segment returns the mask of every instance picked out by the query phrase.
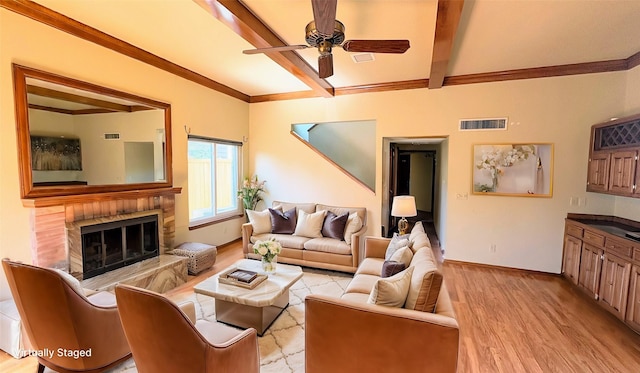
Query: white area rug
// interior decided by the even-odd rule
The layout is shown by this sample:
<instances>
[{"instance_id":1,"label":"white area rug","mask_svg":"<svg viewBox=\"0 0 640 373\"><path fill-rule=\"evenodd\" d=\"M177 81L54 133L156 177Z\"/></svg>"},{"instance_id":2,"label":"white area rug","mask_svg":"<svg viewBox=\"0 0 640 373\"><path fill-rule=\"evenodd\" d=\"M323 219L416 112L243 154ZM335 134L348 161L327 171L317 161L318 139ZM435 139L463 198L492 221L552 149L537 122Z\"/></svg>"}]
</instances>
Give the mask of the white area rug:
<instances>
[{"instance_id":1,"label":"white area rug","mask_svg":"<svg viewBox=\"0 0 640 373\"><path fill-rule=\"evenodd\" d=\"M304 322L305 318L304 299L307 294L319 294L340 297L353 277L344 273L303 268L304 274L302 278L292 286L290 294L290 304L266 331L263 336L258 338L260 351L261 373L271 373L304 372ZM205 319L215 321L215 300L211 297L195 293L190 299L196 303L196 319ZM131 359L122 365L109 372L115 373L132 373L137 372L134 361ZM46 368L46 373L53 372Z\"/></svg>"}]
</instances>

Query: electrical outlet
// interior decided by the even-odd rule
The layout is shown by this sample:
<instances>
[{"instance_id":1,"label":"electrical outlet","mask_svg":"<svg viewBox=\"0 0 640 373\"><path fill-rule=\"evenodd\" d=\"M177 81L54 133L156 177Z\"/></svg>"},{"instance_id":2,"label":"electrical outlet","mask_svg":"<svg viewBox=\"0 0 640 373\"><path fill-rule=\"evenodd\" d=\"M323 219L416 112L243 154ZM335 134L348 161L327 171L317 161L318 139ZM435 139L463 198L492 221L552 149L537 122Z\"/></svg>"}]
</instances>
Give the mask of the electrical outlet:
<instances>
[{"instance_id":1,"label":"electrical outlet","mask_svg":"<svg viewBox=\"0 0 640 373\"><path fill-rule=\"evenodd\" d=\"M496 253L496 244L491 244L490 251L492 253Z\"/></svg>"},{"instance_id":2,"label":"electrical outlet","mask_svg":"<svg viewBox=\"0 0 640 373\"><path fill-rule=\"evenodd\" d=\"M457 193L456 195L456 199L461 200L467 200L468 198L468 193L466 192L464 193Z\"/></svg>"},{"instance_id":3,"label":"electrical outlet","mask_svg":"<svg viewBox=\"0 0 640 373\"><path fill-rule=\"evenodd\" d=\"M570 197L570 206L576 206L578 203L578 198L576 197Z\"/></svg>"},{"instance_id":4,"label":"electrical outlet","mask_svg":"<svg viewBox=\"0 0 640 373\"><path fill-rule=\"evenodd\" d=\"M581 197L579 198L578 199L578 206L582 206L582 207L586 206L586 197Z\"/></svg>"}]
</instances>

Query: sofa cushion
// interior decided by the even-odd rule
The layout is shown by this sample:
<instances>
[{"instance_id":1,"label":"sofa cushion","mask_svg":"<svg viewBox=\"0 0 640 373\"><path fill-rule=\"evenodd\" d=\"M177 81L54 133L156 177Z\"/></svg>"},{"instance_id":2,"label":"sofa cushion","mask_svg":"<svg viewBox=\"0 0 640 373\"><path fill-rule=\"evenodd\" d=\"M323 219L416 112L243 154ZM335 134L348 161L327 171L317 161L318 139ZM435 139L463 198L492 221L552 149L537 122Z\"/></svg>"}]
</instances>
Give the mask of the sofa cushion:
<instances>
[{"instance_id":1,"label":"sofa cushion","mask_svg":"<svg viewBox=\"0 0 640 373\"><path fill-rule=\"evenodd\" d=\"M297 203L278 201L273 201L272 206L274 208L279 208L283 211L287 211L295 207L296 212L303 211L308 213L312 213L316 211L316 203Z\"/></svg>"},{"instance_id":2,"label":"sofa cushion","mask_svg":"<svg viewBox=\"0 0 640 373\"><path fill-rule=\"evenodd\" d=\"M383 263L384 261L380 258L365 258L360 264L355 274L368 274L372 275L379 276L381 272Z\"/></svg>"},{"instance_id":3,"label":"sofa cushion","mask_svg":"<svg viewBox=\"0 0 640 373\"><path fill-rule=\"evenodd\" d=\"M390 261L400 262L404 264L405 268L409 267L411 263L413 257L413 253L409 247L405 246L399 249L391 256Z\"/></svg>"},{"instance_id":4,"label":"sofa cushion","mask_svg":"<svg viewBox=\"0 0 640 373\"><path fill-rule=\"evenodd\" d=\"M351 301L359 303L367 303L368 300L370 295L369 293L359 293L353 292L355 293L345 293L345 294L341 296L341 299L349 301Z\"/></svg>"},{"instance_id":5,"label":"sofa cushion","mask_svg":"<svg viewBox=\"0 0 640 373\"><path fill-rule=\"evenodd\" d=\"M306 237L289 235L285 234L272 234L268 233L266 234L256 235L252 235L250 241L254 243L259 240L262 241L267 241L271 239L275 239L277 241L281 244L283 248L298 249L300 250L304 248L304 243L310 240L310 239Z\"/></svg>"},{"instance_id":6,"label":"sofa cushion","mask_svg":"<svg viewBox=\"0 0 640 373\"><path fill-rule=\"evenodd\" d=\"M363 293L369 295L374 286L376 281L380 279L380 275L361 274L357 274L352 280L346 288L345 293Z\"/></svg>"},{"instance_id":7,"label":"sofa cushion","mask_svg":"<svg viewBox=\"0 0 640 373\"><path fill-rule=\"evenodd\" d=\"M295 230L296 224L296 210L297 209L293 208L284 212L277 209L268 208L271 216L271 233L284 234L293 234Z\"/></svg>"},{"instance_id":8,"label":"sofa cushion","mask_svg":"<svg viewBox=\"0 0 640 373\"><path fill-rule=\"evenodd\" d=\"M313 238L308 240L304 245L304 249L311 251L325 252L337 254L350 255L351 253L351 246L344 241L340 241L332 238L323 237L321 238Z\"/></svg>"},{"instance_id":9,"label":"sofa cushion","mask_svg":"<svg viewBox=\"0 0 640 373\"><path fill-rule=\"evenodd\" d=\"M323 210L309 214L302 210L298 214L294 235L312 238L318 238L323 236L321 232L325 216L327 212Z\"/></svg>"},{"instance_id":10,"label":"sofa cushion","mask_svg":"<svg viewBox=\"0 0 640 373\"><path fill-rule=\"evenodd\" d=\"M435 308L443 279L429 248L421 248L415 253L411 262L411 267L415 267L412 277L410 286L404 308L428 312L433 312Z\"/></svg>"},{"instance_id":11,"label":"sofa cushion","mask_svg":"<svg viewBox=\"0 0 640 373\"><path fill-rule=\"evenodd\" d=\"M409 267L409 268L390 277L378 279L374 285L367 303L392 307L401 307L404 305L411 282L412 273L414 272L414 267Z\"/></svg>"},{"instance_id":12,"label":"sofa cushion","mask_svg":"<svg viewBox=\"0 0 640 373\"><path fill-rule=\"evenodd\" d=\"M412 249L414 253L419 249L425 247L431 248L430 242L428 236L425 231L421 221L418 221L414 226L409 236L409 241L412 242Z\"/></svg>"},{"instance_id":13,"label":"sofa cushion","mask_svg":"<svg viewBox=\"0 0 640 373\"><path fill-rule=\"evenodd\" d=\"M412 250L415 252L423 248L431 249L431 247L429 239L426 233L417 234L413 242Z\"/></svg>"},{"instance_id":14,"label":"sofa cushion","mask_svg":"<svg viewBox=\"0 0 640 373\"><path fill-rule=\"evenodd\" d=\"M422 221L417 221L414 225L410 233L410 236L409 238L412 242L415 238L415 234L416 235L420 233L426 233L423 226Z\"/></svg>"},{"instance_id":15,"label":"sofa cushion","mask_svg":"<svg viewBox=\"0 0 640 373\"><path fill-rule=\"evenodd\" d=\"M406 267L404 263L395 261L384 261L381 272L381 277L383 278L390 277L404 270Z\"/></svg>"},{"instance_id":16,"label":"sofa cushion","mask_svg":"<svg viewBox=\"0 0 640 373\"><path fill-rule=\"evenodd\" d=\"M403 235L399 235L395 232L393 236L390 240L385 253L385 260L391 260L391 256L399 249L406 246L411 246L411 242L410 242L408 234Z\"/></svg>"},{"instance_id":17,"label":"sofa cushion","mask_svg":"<svg viewBox=\"0 0 640 373\"><path fill-rule=\"evenodd\" d=\"M271 224L271 215L268 209L262 211L246 210L247 215L252 226L254 234L259 234L271 232L272 225Z\"/></svg>"},{"instance_id":18,"label":"sofa cushion","mask_svg":"<svg viewBox=\"0 0 640 373\"><path fill-rule=\"evenodd\" d=\"M322 230L321 229L322 236L336 239L340 240L344 240L344 234L347 221L349 214L345 213L339 216L331 211L327 211L327 213L323 223Z\"/></svg>"},{"instance_id":19,"label":"sofa cushion","mask_svg":"<svg viewBox=\"0 0 640 373\"><path fill-rule=\"evenodd\" d=\"M350 245L351 243L352 234L357 232L363 227L363 223L358 214L354 212L349 215L345 229L344 236L345 242Z\"/></svg>"}]
</instances>

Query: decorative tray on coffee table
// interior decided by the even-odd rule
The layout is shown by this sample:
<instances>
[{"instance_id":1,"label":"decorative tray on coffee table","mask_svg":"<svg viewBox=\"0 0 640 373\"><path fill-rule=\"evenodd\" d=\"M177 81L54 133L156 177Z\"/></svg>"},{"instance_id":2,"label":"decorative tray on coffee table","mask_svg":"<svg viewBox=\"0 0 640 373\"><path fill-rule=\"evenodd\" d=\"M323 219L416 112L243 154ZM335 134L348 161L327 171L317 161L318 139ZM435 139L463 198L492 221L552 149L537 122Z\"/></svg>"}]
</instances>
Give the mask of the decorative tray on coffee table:
<instances>
[{"instance_id":1,"label":"decorative tray on coffee table","mask_svg":"<svg viewBox=\"0 0 640 373\"><path fill-rule=\"evenodd\" d=\"M220 283L232 285L242 287L248 289L253 289L261 283L268 278L266 275L258 273L254 271L238 268L234 267L221 273L218 278Z\"/></svg>"}]
</instances>

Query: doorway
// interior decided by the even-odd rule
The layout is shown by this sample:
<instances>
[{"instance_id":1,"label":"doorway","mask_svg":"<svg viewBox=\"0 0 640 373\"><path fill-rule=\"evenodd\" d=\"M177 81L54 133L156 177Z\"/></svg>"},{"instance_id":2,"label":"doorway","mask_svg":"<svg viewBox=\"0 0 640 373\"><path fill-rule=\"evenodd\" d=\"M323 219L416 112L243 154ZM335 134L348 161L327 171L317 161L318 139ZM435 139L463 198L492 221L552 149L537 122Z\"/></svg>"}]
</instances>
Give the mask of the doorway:
<instances>
[{"instance_id":1,"label":"doorway","mask_svg":"<svg viewBox=\"0 0 640 373\"><path fill-rule=\"evenodd\" d=\"M385 153L383 176L383 188L389 192L383 199L382 212L382 236L391 237L397 230L396 226L397 218L390 215L394 196L403 195L413 195L416 201L417 217L408 217L411 227L414 222L421 221L433 224L439 213L438 209L440 196L439 188L441 173L439 162L440 154L442 150L441 143L446 139L440 138L409 139L397 138L388 138L384 140Z\"/></svg>"}]
</instances>

